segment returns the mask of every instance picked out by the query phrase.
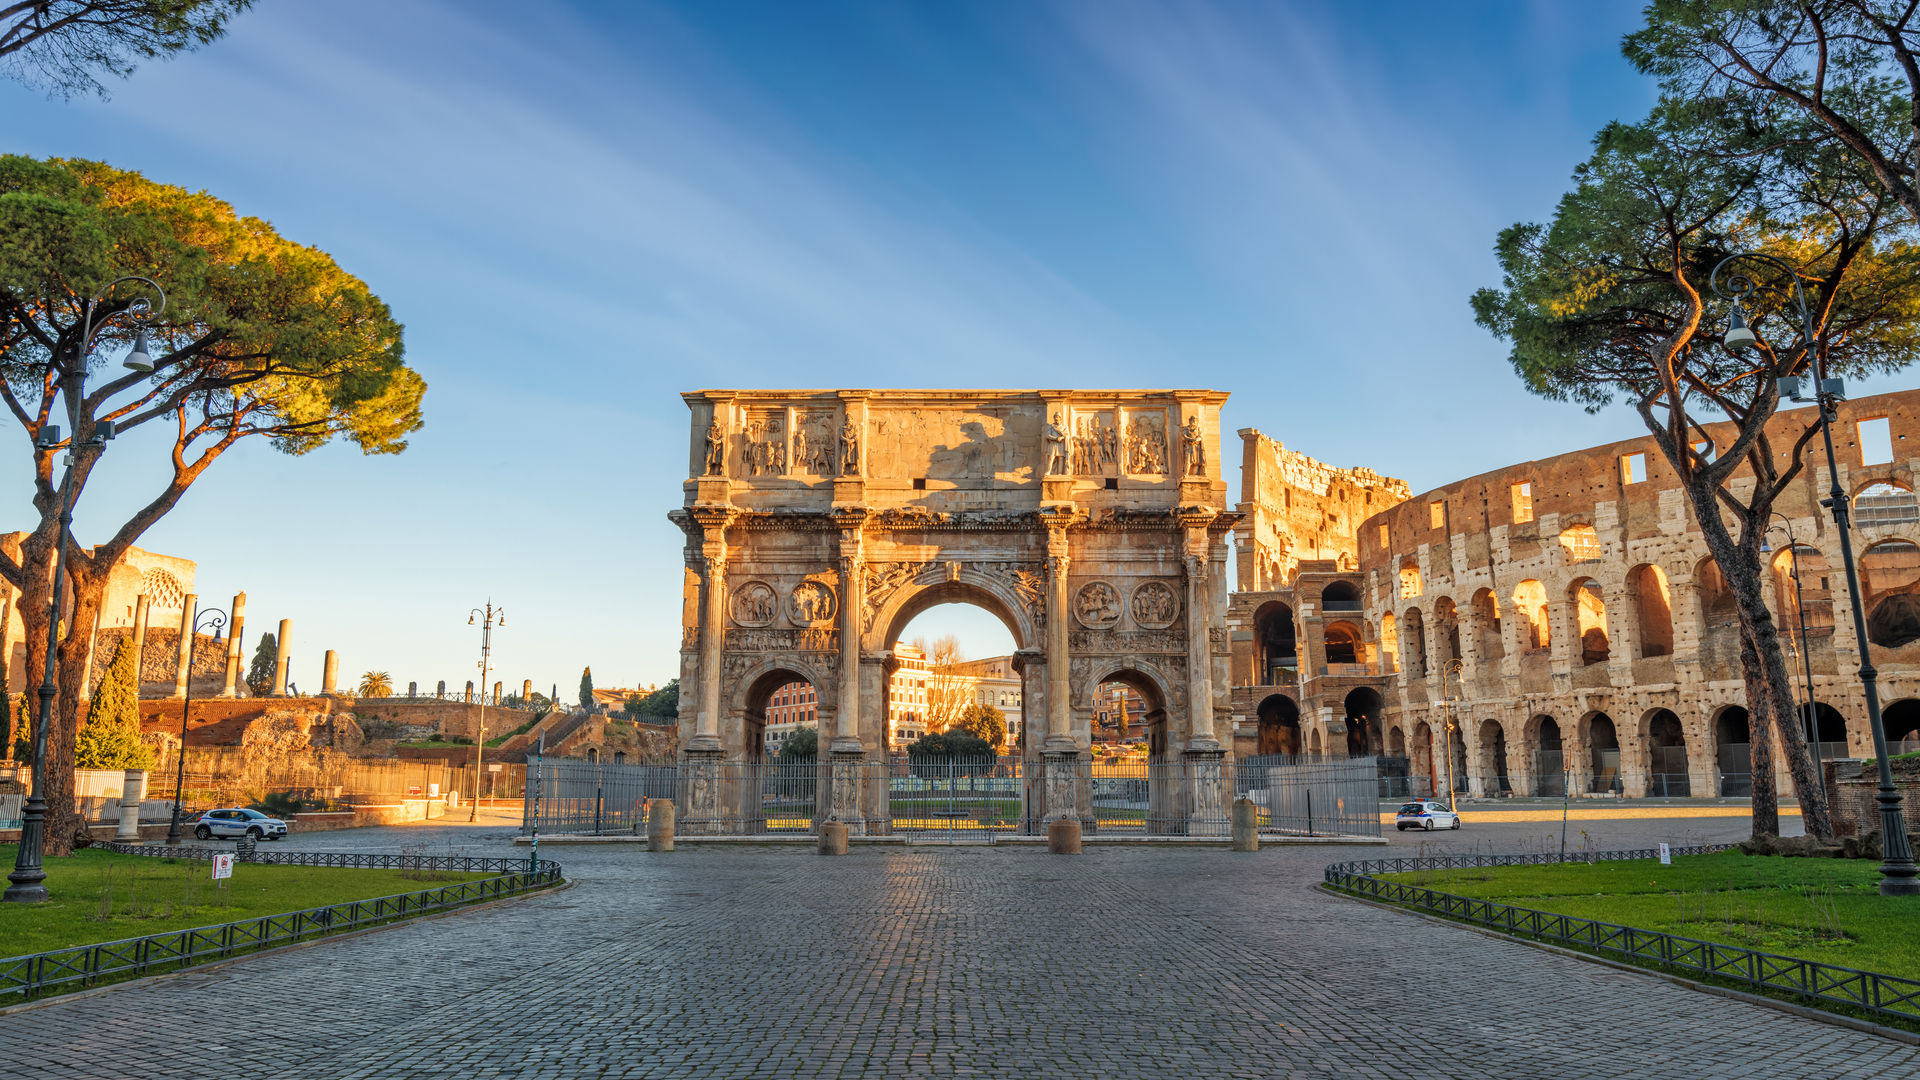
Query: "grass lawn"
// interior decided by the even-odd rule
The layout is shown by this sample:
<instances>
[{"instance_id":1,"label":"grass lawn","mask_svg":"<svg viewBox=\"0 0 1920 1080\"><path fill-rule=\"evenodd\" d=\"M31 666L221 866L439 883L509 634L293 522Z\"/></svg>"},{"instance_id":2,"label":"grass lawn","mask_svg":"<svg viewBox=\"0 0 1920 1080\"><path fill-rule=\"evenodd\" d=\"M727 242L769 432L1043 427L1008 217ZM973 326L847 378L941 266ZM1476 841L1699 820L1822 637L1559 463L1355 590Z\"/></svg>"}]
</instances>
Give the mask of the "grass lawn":
<instances>
[{"instance_id":1,"label":"grass lawn","mask_svg":"<svg viewBox=\"0 0 1920 1080\"><path fill-rule=\"evenodd\" d=\"M45 859L50 902L36 905L7 905L6 918L0 918L0 958L227 922L353 900L426 890L483 874L264 865L236 862L232 877L221 883L212 882L210 862L125 855L85 849L69 857ZM17 848L0 844L0 856L10 868Z\"/></svg>"},{"instance_id":2,"label":"grass lawn","mask_svg":"<svg viewBox=\"0 0 1920 1080\"><path fill-rule=\"evenodd\" d=\"M1920 897L1881 897L1877 861L1743 856L1739 851L1675 858L1671 867L1644 860L1410 872L1381 876L1453 894L1746 947L1778 954L1920 980Z\"/></svg>"}]
</instances>

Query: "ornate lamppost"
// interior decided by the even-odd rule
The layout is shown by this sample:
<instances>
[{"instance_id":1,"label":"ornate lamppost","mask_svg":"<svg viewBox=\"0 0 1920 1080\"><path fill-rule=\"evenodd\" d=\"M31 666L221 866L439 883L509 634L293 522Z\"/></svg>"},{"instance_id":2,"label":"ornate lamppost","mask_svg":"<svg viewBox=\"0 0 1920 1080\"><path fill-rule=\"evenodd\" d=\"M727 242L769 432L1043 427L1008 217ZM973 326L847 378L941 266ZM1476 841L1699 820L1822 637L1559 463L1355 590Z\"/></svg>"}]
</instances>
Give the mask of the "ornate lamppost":
<instances>
[{"instance_id":1,"label":"ornate lamppost","mask_svg":"<svg viewBox=\"0 0 1920 1080\"><path fill-rule=\"evenodd\" d=\"M88 438L70 444L62 483L43 677L38 692L38 709L32 735L32 788L23 810L21 835L14 868L8 875L9 886L0 897L9 902L39 902L48 899L42 862L46 809L46 734L52 719L63 594L64 555L71 538L72 488L78 453L100 453L116 431L111 420L94 421ZM131 274L115 279L85 305L81 333L67 365L56 364L64 384L68 415L78 437L88 358L94 336L119 314L131 314L136 326L135 344L122 365L134 372L151 372L153 367L145 331L145 321L166 308L165 292L150 278ZM145 297L138 297L95 322L96 311L115 286L124 282L143 282L159 300L157 307ZM58 425L43 424L34 442L38 449L51 453L64 441Z\"/></svg>"},{"instance_id":2,"label":"ornate lamppost","mask_svg":"<svg viewBox=\"0 0 1920 1080\"><path fill-rule=\"evenodd\" d=\"M184 785L184 763L191 695L191 681L197 641L203 623L211 628L216 645L221 641L223 628L227 621L226 611L215 608L201 609L197 604L190 627L187 645L187 670L186 689L183 697L181 731L176 763L176 788L169 829L165 842L169 847L181 843L182 804Z\"/></svg>"},{"instance_id":3,"label":"ornate lamppost","mask_svg":"<svg viewBox=\"0 0 1920 1080\"><path fill-rule=\"evenodd\" d=\"M477 822L477 811L481 787L481 778L484 744L484 725L487 684L490 660L490 635L495 624L504 626L504 610L494 608L489 599L484 608L470 609L469 625L479 625L482 631L481 640L479 718L475 739L475 756L474 795L470 813L470 822Z\"/></svg>"},{"instance_id":4,"label":"ornate lamppost","mask_svg":"<svg viewBox=\"0 0 1920 1080\"><path fill-rule=\"evenodd\" d=\"M1814 398L1802 397L1803 375L1779 378L1780 395L1796 402L1815 402L1825 447L1830 482L1829 497L1821 502L1831 510L1837 529L1860 660L1858 675L1862 684L1877 758L1879 784L1876 799L1880 808L1883 859L1879 891L1883 895L1920 895L1920 868L1915 865L1902 813L1902 798L1892 779L1887 744L1880 705L1850 532L1849 501L1839 479L1831 429L1837 403L1844 398L1844 381L1826 377L1825 356L1818 348L1815 324L1806 296L1804 283L1794 267L1779 257L1749 251L1728 256L1715 267L1709 280L1716 294L1733 302L1731 325L1723 340L1729 350L1740 351L1758 346L1760 340L1747 325L1741 303L1761 288L1751 276L1737 272L1728 273L1724 287L1721 274L1740 260L1764 262L1782 269L1792 280L1790 295L1800 314L1804 368L1812 374Z\"/></svg>"}]
</instances>

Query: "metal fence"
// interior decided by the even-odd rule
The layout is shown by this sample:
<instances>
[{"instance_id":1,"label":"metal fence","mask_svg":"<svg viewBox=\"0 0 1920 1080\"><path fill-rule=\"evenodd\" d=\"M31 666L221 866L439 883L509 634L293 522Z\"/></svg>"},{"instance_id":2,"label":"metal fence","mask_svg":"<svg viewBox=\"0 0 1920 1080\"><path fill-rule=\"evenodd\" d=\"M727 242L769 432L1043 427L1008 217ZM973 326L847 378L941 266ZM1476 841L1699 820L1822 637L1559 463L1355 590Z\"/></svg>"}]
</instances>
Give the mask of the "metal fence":
<instances>
[{"instance_id":1,"label":"metal fence","mask_svg":"<svg viewBox=\"0 0 1920 1080\"><path fill-rule=\"evenodd\" d=\"M1752 991L1781 993L1828 1006L1836 1005L1904 1021L1920 1020L1920 981L1773 954L1720 943L1454 895L1398 881L1383 880L1375 875L1449 869L1658 858L1657 849L1641 849L1574 855L1545 854L1512 856L1433 856L1338 863L1326 868L1326 885L1361 896L1409 906L1527 938L1583 950L1632 963L1741 986ZM1708 854L1732 847L1724 844L1671 848L1672 855Z\"/></svg>"},{"instance_id":2,"label":"metal fence","mask_svg":"<svg viewBox=\"0 0 1920 1080\"><path fill-rule=\"evenodd\" d=\"M726 762L644 767L548 757L533 767L522 826L550 834L638 833L644 829L649 800L673 799L680 835L802 836L815 834L819 822L836 813L868 834L901 836L919 842L991 841L1000 835L1044 833L1047 820L1065 814L1079 818L1088 835L1228 835L1233 799L1245 795L1259 807L1260 829L1268 835L1378 835L1379 776L1375 758L1299 758L1274 756L1233 763L1157 762L1029 762L1013 758L834 763ZM836 803L834 784L845 785Z\"/></svg>"},{"instance_id":3,"label":"metal fence","mask_svg":"<svg viewBox=\"0 0 1920 1080\"><path fill-rule=\"evenodd\" d=\"M228 959L244 954L541 889L561 882L560 866L545 860L338 853L257 853L243 861L264 864L396 869L432 872L481 873L493 876L428 889L219 924L0 959L0 1002L13 1003L42 995ZM209 860L217 849L106 844L97 846L125 855Z\"/></svg>"}]
</instances>

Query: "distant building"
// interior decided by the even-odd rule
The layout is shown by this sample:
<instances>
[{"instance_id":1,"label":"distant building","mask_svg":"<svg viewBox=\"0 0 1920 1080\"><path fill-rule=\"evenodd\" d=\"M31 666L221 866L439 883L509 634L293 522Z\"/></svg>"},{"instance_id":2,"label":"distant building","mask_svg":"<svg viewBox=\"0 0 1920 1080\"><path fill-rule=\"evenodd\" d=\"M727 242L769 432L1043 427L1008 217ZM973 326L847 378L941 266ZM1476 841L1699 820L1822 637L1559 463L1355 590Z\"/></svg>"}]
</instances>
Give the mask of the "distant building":
<instances>
[{"instance_id":1,"label":"distant building","mask_svg":"<svg viewBox=\"0 0 1920 1080\"><path fill-rule=\"evenodd\" d=\"M782 685L773 692L767 706L763 740L765 754L770 757L778 753L785 742L801 729L816 727L817 693L808 682L796 681Z\"/></svg>"},{"instance_id":2,"label":"distant building","mask_svg":"<svg viewBox=\"0 0 1920 1080\"><path fill-rule=\"evenodd\" d=\"M1010 748L1017 742L1023 719L1022 691L1019 673L1014 669L1012 655L1004 655L956 663L954 673L968 680L972 701L997 708L1004 716L1007 726L1007 743Z\"/></svg>"},{"instance_id":3,"label":"distant building","mask_svg":"<svg viewBox=\"0 0 1920 1080\"><path fill-rule=\"evenodd\" d=\"M900 643L893 648L893 655L896 665L889 681L888 710L888 748L899 751L928 733L927 713L929 664L920 649L910 643Z\"/></svg>"},{"instance_id":4,"label":"distant building","mask_svg":"<svg viewBox=\"0 0 1920 1080\"><path fill-rule=\"evenodd\" d=\"M130 627L135 623L138 598L144 594L149 598L148 625L176 641L186 597L193 594L197 564L190 560L159 554L132 546L110 574L95 630ZM38 677L27 678L24 621L18 609L21 592L0 581L0 656L7 664L7 682L14 692L38 683ZM17 559L27 532L0 534L0 548Z\"/></svg>"},{"instance_id":5,"label":"distant building","mask_svg":"<svg viewBox=\"0 0 1920 1080\"><path fill-rule=\"evenodd\" d=\"M1147 708L1144 697L1129 685L1117 681L1102 684L1096 691L1094 723L1091 735L1093 741L1110 744L1128 744L1144 742L1147 736Z\"/></svg>"}]
</instances>

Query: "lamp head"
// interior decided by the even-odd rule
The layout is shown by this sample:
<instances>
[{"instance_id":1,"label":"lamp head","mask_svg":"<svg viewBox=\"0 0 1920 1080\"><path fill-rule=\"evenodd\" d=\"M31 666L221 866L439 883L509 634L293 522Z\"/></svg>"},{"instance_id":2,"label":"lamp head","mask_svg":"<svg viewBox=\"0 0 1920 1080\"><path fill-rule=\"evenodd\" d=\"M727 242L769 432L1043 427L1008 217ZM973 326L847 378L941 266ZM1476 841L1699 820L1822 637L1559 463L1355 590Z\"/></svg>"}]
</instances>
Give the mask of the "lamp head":
<instances>
[{"instance_id":1,"label":"lamp head","mask_svg":"<svg viewBox=\"0 0 1920 1080\"><path fill-rule=\"evenodd\" d=\"M145 326L137 328L133 349L122 363L125 368L134 372L149 373L153 371L154 365L149 349Z\"/></svg>"},{"instance_id":2,"label":"lamp head","mask_svg":"<svg viewBox=\"0 0 1920 1080\"><path fill-rule=\"evenodd\" d=\"M474 616L470 613L469 624L470 626L475 624L475 620Z\"/></svg>"},{"instance_id":3,"label":"lamp head","mask_svg":"<svg viewBox=\"0 0 1920 1080\"><path fill-rule=\"evenodd\" d=\"M1748 326L1742 307L1737 302L1733 305L1728 329L1722 341L1728 350L1738 352L1758 346L1758 338Z\"/></svg>"}]
</instances>

